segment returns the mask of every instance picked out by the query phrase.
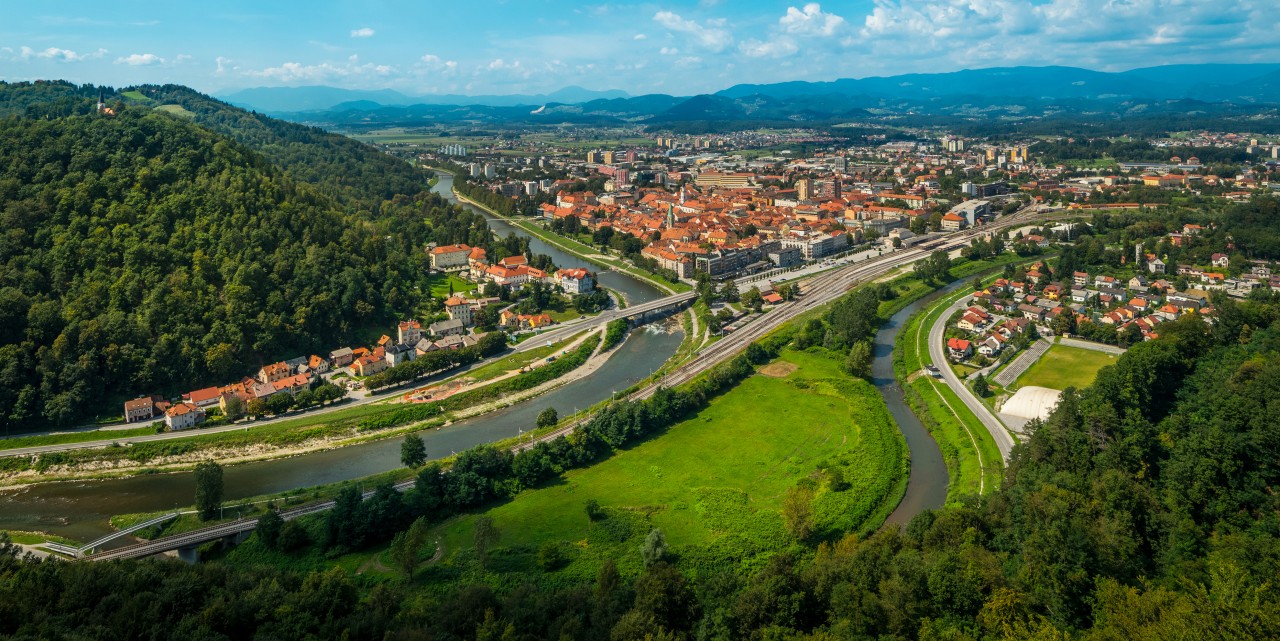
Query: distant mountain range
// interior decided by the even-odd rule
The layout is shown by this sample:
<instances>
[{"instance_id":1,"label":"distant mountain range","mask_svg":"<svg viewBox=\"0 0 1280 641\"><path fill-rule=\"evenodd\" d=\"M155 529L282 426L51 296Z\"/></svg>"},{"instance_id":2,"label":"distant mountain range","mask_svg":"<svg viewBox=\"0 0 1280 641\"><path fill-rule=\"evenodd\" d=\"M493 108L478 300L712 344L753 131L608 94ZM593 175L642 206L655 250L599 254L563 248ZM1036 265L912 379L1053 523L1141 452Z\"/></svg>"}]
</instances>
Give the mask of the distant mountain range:
<instances>
[{"instance_id":1,"label":"distant mountain range","mask_svg":"<svg viewBox=\"0 0 1280 641\"><path fill-rule=\"evenodd\" d=\"M247 89L221 94L217 97L233 105L268 113L276 113L330 110L353 103L374 103L380 106L403 106L419 104L504 106L535 105L551 102L577 103L598 99L630 97L626 92L619 90L597 91L572 86L547 94L525 95L487 95L467 96L454 94L410 96L394 90L354 90L323 86L305 86L301 87L263 87Z\"/></svg>"},{"instance_id":2,"label":"distant mountain range","mask_svg":"<svg viewBox=\"0 0 1280 641\"><path fill-rule=\"evenodd\" d=\"M567 123L609 125L627 123L655 125L755 122L828 124L875 117L942 118L972 120L1047 118L1084 114L1094 118L1150 117L1154 114L1237 117L1259 114L1280 116L1280 64L1209 64L1160 66L1115 73L1068 67L1010 67L827 81L737 85L712 94L682 97L657 94L632 97L621 91L596 92L573 86L548 95L410 97L393 91L356 91L323 87L245 89L223 97L230 102L293 120L332 126L428 125L433 123L490 122Z\"/></svg>"}]
</instances>

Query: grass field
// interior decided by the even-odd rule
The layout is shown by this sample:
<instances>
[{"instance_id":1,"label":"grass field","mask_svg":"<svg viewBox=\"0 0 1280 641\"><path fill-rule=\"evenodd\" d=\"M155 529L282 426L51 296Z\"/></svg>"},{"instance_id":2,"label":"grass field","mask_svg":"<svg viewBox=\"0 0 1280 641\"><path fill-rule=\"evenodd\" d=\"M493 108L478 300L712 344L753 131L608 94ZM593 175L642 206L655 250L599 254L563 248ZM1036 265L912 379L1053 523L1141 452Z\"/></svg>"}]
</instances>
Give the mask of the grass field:
<instances>
[{"instance_id":1,"label":"grass field","mask_svg":"<svg viewBox=\"0 0 1280 641\"><path fill-rule=\"evenodd\" d=\"M165 112L177 116L190 119L195 117L194 113L177 104L169 104L156 107L155 110Z\"/></svg>"},{"instance_id":2,"label":"grass field","mask_svg":"<svg viewBox=\"0 0 1280 641\"><path fill-rule=\"evenodd\" d=\"M948 503L957 503L960 497L994 489L1002 472L1000 453L986 428L963 404L952 389L930 377L917 376L924 364L933 362L928 353L928 329L954 298L946 297L924 311L913 315L901 331L895 345L895 373L904 390L907 402L937 442L948 469ZM981 451L981 466L977 451Z\"/></svg>"},{"instance_id":3,"label":"grass field","mask_svg":"<svg viewBox=\"0 0 1280 641\"><path fill-rule=\"evenodd\" d=\"M1068 387L1082 389L1091 384L1102 367L1115 363L1117 357L1106 353L1058 344L1052 347L1016 381L1016 386L1038 386L1058 390L1064 390Z\"/></svg>"},{"instance_id":4,"label":"grass field","mask_svg":"<svg viewBox=\"0 0 1280 641\"><path fill-rule=\"evenodd\" d=\"M156 430L147 422L144 426L127 430L116 430L108 431L92 430L44 435L17 437L0 439L0 450L42 446L55 444L85 442L154 434Z\"/></svg>"},{"instance_id":5,"label":"grass field","mask_svg":"<svg viewBox=\"0 0 1280 641\"><path fill-rule=\"evenodd\" d=\"M466 373L465 376L476 381L484 381L494 378L514 369L518 369L561 350L581 336L581 334L577 334L568 339L549 346L538 347L527 351L509 355L494 362Z\"/></svg>"},{"instance_id":6,"label":"grass field","mask_svg":"<svg viewBox=\"0 0 1280 641\"><path fill-rule=\"evenodd\" d=\"M818 487L814 505L818 532L866 531L878 524L897 501L905 476L905 446L873 386L842 373L839 361L824 354L787 351L770 371L776 376L758 374L711 403L708 408L660 435L588 468L570 471L555 485L525 492L486 513L513 544L500 544L488 568L492 574L532 572L538 547L547 541L561 545L571 559L559 576L592 579L604 558L613 559L624 573L637 574L640 567L639 545L652 527L661 528L683 567L691 568L726 562L752 565L769 553L792 544L779 510L786 492L800 481ZM450 520L435 531L446 547L444 564L430 571L443 580L460 572L477 571L472 536L476 514ZM848 488L832 492L818 469L840 469ZM592 523L583 509L588 500L597 500L609 517Z\"/></svg>"},{"instance_id":7,"label":"grass field","mask_svg":"<svg viewBox=\"0 0 1280 641\"><path fill-rule=\"evenodd\" d=\"M430 292L433 297L440 298L448 297L450 292L450 285L452 285L454 293L462 294L473 291L477 288L476 284L452 274L432 274L429 279L430 285Z\"/></svg>"}]
</instances>

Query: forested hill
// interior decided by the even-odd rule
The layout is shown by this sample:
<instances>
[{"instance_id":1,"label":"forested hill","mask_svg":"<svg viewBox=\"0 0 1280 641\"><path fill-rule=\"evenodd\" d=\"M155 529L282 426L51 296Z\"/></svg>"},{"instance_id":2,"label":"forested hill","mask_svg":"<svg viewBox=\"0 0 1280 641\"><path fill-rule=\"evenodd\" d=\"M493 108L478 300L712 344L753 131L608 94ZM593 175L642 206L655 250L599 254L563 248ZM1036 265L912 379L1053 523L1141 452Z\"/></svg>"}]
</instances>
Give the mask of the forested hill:
<instances>
[{"instance_id":1,"label":"forested hill","mask_svg":"<svg viewBox=\"0 0 1280 641\"><path fill-rule=\"evenodd\" d=\"M695 566L689 576L661 559L623 577L618 567L636 567L638 559L604 563L594 581L558 567L521 573L533 551L517 532L504 534L502 556L490 566L438 564L428 568L429 581L390 579L338 567L303 574L316 557L259 553L198 565L156 560L103 563L20 562L0 537L0 639L67 638L103 639L150 638L173 629L180 638L217 639L487 640L682 641L725 639L808 641L861 640L988 641L1244 640L1280 638L1280 499L1280 307L1275 300L1219 301L1214 325L1193 314L1161 326L1162 338L1134 346L1085 390L1067 390L1058 408L1015 453L999 489L955 507L918 515L902 531L892 526L872 535L801 541L769 559L745 558ZM460 455L457 481L444 482L437 468L425 467L404 499L387 485L361 505L358 492L300 536L334 537L356 513L385 539L397 510L433 515L446 496L481 496L532 471L554 469L535 449L504 460L499 450L476 450ZM647 411L613 412L612 425L638 425ZM607 521L591 526L588 542L614 534ZM526 470L499 481L491 470L516 469Z\"/></svg>"},{"instance_id":2,"label":"forested hill","mask_svg":"<svg viewBox=\"0 0 1280 641\"><path fill-rule=\"evenodd\" d=\"M98 91L60 83L0 84L0 227L0 424L10 429L72 423L89 416L118 413L117 400L141 393L173 393L236 379L263 363L332 348L414 312L425 301L426 242L488 244L484 219L453 207L429 192L413 168L352 142L235 110L186 90L185 97L194 107L204 100L210 119L230 121L241 112L245 134L241 142L198 124L198 120L153 109L154 103L124 100L108 90L113 115L94 112Z\"/></svg>"},{"instance_id":3,"label":"forested hill","mask_svg":"<svg viewBox=\"0 0 1280 641\"><path fill-rule=\"evenodd\" d=\"M198 124L250 146L284 169L291 177L316 184L321 190L341 198L356 201L366 209L377 210L383 200L388 200L399 194L412 194L423 188L421 173L410 164L384 154L369 145L319 129L272 118L232 106L182 86L173 85L155 86L137 87L136 92L157 105L176 104L193 113Z\"/></svg>"}]
</instances>

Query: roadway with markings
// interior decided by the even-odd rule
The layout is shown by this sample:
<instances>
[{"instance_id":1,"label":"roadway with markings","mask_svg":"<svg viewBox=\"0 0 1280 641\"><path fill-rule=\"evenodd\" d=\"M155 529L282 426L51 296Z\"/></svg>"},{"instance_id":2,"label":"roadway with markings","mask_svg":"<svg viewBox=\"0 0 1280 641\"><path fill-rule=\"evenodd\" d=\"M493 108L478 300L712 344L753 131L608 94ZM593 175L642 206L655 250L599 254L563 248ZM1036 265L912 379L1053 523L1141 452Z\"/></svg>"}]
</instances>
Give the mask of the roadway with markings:
<instances>
[{"instance_id":1,"label":"roadway with markings","mask_svg":"<svg viewBox=\"0 0 1280 641\"><path fill-rule=\"evenodd\" d=\"M683 384L732 357L748 345L799 316L833 301L855 287L927 257L934 251L948 251L968 245L974 239L1027 222L1031 214L1043 212L1039 207L1029 207L984 226L951 234L942 239L823 273L804 282L800 299L779 306L719 341L702 349L691 362L682 365L633 393L629 398L636 400L647 398L660 388ZM90 560L137 558L194 546L251 531L256 527L257 518L246 518L227 523L124 547L86 557ZM570 433L590 418L584 417L568 425L514 447L516 452ZM285 510L280 513L286 520L331 509L334 501L324 501ZM684 293L653 301L646 305L655 310L691 298L691 293ZM1000 430L1008 441L1007 447L997 438L1002 454L1007 459L1013 441L1001 426ZM395 485L395 489L402 492L414 486L411 478ZM639 305L635 310L617 310L623 312L641 313ZM582 331L583 325L564 330ZM951 383L963 391L963 384ZM614 316L598 322L606 322L619 316ZM363 494L366 498L372 495L370 491Z\"/></svg>"}]
</instances>

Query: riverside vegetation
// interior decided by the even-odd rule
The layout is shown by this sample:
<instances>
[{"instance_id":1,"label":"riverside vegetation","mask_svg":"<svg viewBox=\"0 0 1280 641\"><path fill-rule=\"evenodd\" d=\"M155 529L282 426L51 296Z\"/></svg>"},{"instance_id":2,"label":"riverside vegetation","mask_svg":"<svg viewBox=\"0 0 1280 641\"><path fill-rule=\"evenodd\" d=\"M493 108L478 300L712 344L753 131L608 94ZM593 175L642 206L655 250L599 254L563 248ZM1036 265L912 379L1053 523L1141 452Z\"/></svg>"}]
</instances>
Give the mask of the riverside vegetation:
<instances>
[{"instance_id":1,"label":"riverside vegetation","mask_svg":"<svg viewBox=\"0 0 1280 641\"><path fill-rule=\"evenodd\" d=\"M380 517L407 527L416 512L437 520L450 511L510 494L528 478L536 486L556 478L555 466L584 463L639 435L667 410L674 412L753 370L746 354L684 391L666 391L648 402L614 404L577 437L514 456L488 448L461 456L448 475L428 465L417 489L403 497L387 489L363 504L349 496L342 511L295 527L286 541L251 558L193 566L153 561L105 564L22 563L0 554L1 635L58 636L74 629L91 638L121 638L152 628L208 638L303 637L486 639L500 637L608 639L681 638L909 639L1144 638L1273 638L1280 633L1280 596L1272 579L1280 569L1276 527L1274 409L1280 374L1280 302L1224 300L1223 314L1213 327L1192 316L1166 325L1160 339L1136 345L1084 390L1068 389L1058 409L1016 452L998 490L955 507L921 514L903 530L890 529L867 536L835 534L793 544L748 566L684 569L660 534L635 551L639 562L602 563L594 579L557 580L556 552L546 553L547 569L487 585L484 567L508 568L512 556L491 549L521 535L489 522L488 559L454 575L446 587L425 589L426 569L408 579L290 566L287 561L315 544L340 550L389 538ZM783 335L753 351L760 363L790 340Z\"/></svg>"},{"instance_id":2,"label":"riverside vegetation","mask_svg":"<svg viewBox=\"0 0 1280 641\"><path fill-rule=\"evenodd\" d=\"M580 509L589 536L564 547L553 534L532 550L523 549L524 534L500 518L527 495L554 492L577 467L611 464L662 440L645 440L723 402L744 379L754 385L756 368L775 359L839 358L867 340L898 288L879 286L858 289L828 312L771 336L684 388L662 391L644 402L613 402L575 433L515 454L486 445L458 456L448 473L433 464L420 469L414 489L402 496L384 484L365 502L352 484L339 491L337 508L323 516L271 525L222 560L194 566L157 560L99 564L20 561L15 549L0 542L0 637L105 639L173 636L185 638L515 639L958 639L1275 638L1280 635L1280 564L1276 410L1280 389L1280 300L1262 293L1250 301L1214 300L1218 316L1212 326L1191 315L1162 326L1161 339L1136 345L1084 390L1067 389L1056 412L1017 447L996 491L918 516L904 528L867 533L848 523L822 528L813 506L823 488L800 482L775 504L789 538L745 563L697 563L703 556L628 512L615 521L644 534L618 561L602 560L591 577L575 568L592 536L613 536L616 507L585 502ZM423 528L485 509L491 514L473 516L469 550L414 572L436 552ZM349 562L354 552L387 546L398 570L361 572ZM744 510L724 510L739 521L725 529L769 527L765 518ZM840 393L851 397L860 384L848 378ZM719 497L697 496L701 504L732 503ZM466 549L466 533L453 535L453 546Z\"/></svg>"},{"instance_id":3,"label":"riverside vegetation","mask_svg":"<svg viewBox=\"0 0 1280 641\"><path fill-rule=\"evenodd\" d=\"M134 101L109 91L114 116L93 111L98 88L55 83L0 83L0 210L4 230L0 242L0 368L0 427L11 431L45 424L65 425L97 415L115 416L117 401L145 392L175 393L230 380L262 364L298 354L320 353L367 335L368 330L413 315L430 303L426 242L492 244L485 220L429 193L419 170L351 140L236 109L180 87L141 87ZM159 103L181 105L194 117L179 117L150 107Z\"/></svg>"}]
</instances>

